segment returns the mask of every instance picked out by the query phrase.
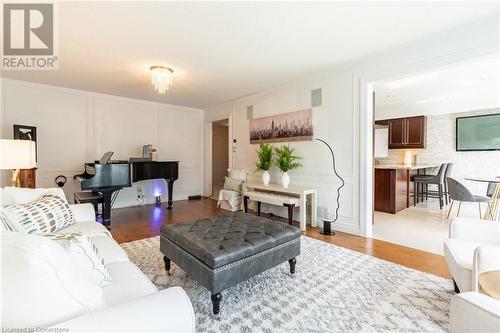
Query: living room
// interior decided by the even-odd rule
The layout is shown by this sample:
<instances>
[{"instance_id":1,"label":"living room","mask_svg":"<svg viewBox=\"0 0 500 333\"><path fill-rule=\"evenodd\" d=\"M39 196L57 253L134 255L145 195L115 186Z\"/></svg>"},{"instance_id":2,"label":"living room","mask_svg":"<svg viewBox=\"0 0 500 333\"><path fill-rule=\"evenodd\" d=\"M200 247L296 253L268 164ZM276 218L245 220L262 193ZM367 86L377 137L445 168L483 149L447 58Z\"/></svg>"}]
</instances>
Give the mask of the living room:
<instances>
[{"instance_id":1,"label":"living room","mask_svg":"<svg viewBox=\"0 0 500 333\"><path fill-rule=\"evenodd\" d=\"M446 256L373 239L373 90L376 82L497 55L500 49L499 6L497 2L320 2L49 2L52 7L29 7L3 3L3 9L12 24L22 11L34 11L25 35L12 27L5 31L3 59L17 59L18 69L6 67L14 62L3 62L1 83L2 251L2 328L12 330L29 327L68 331L207 332L311 332L344 331L495 332L500 325L499 276L500 227L498 221L450 218L450 235L441 245L449 250ZM227 119L228 171L221 193L213 193L213 125ZM44 44L48 35L35 27L43 22L52 22L52 53L12 53L15 49L32 48L27 39ZM37 62L38 68L19 68L28 54L55 61L55 67L42 68L48 61Z\"/></svg>"}]
</instances>

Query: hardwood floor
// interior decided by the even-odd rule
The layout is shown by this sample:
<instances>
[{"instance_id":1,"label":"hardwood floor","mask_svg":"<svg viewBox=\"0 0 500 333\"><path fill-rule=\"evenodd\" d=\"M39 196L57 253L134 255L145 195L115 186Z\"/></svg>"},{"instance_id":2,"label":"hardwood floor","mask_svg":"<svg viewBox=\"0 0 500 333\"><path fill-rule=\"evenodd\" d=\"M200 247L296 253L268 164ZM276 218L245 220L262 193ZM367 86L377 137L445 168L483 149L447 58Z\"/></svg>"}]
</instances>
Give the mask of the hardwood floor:
<instances>
[{"instance_id":1,"label":"hardwood floor","mask_svg":"<svg viewBox=\"0 0 500 333\"><path fill-rule=\"evenodd\" d=\"M164 206L148 205L116 209L112 210L112 227L111 232L116 240L121 243L159 235L161 226L166 223L170 224L193 220L215 215L223 211L217 208L215 200L207 199L176 201L172 210L167 210ZM447 278L451 278L444 257L439 255L383 241L339 232L333 237L320 235L320 228L314 228L308 227L304 235L366 254L414 269ZM286 222L285 218L271 217L274 219Z\"/></svg>"}]
</instances>

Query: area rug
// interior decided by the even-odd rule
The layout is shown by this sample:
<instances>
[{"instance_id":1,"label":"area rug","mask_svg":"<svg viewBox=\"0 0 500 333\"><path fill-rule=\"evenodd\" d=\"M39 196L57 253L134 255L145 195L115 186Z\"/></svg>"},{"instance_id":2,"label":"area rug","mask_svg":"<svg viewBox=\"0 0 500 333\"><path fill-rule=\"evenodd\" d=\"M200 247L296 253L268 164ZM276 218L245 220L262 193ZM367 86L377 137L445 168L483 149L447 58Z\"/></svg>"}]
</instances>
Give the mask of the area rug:
<instances>
[{"instance_id":1,"label":"area rug","mask_svg":"<svg viewBox=\"0 0 500 333\"><path fill-rule=\"evenodd\" d=\"M131 259L159 289L175 286L183 286L191 300L195 311L197 332L350 332L442 332L447 330L450 299L454 293L451 281L429 274L410 269L363 254L307 237L301 236L301 254L297 259L297 271L293 276L289 272L289 264L285 263L224 291L220 315L214 316L211 312L210 292L191 279L173 263L170 277L166 274L162 255L159 250L159 236L122 244Z\"/></svg>"}]
</instances>

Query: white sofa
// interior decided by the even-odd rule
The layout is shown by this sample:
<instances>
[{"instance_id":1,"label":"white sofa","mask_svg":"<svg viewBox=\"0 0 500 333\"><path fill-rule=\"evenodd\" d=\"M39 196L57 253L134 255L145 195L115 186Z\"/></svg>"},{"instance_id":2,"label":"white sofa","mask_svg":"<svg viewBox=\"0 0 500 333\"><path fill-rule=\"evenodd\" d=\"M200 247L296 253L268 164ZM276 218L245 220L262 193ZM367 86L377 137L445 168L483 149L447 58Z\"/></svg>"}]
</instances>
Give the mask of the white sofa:
<instances>
[{"instance_id":1,"label":"white sofa","mask_svg":"<svg viewBox=\"0 0 500 333\"><path fill-rule=\"evenodd\" d=\"M474 291L473 282L473 275L477 276L478 272L473 273L474 269L475 251L481 248L500 248L500 223L485 220L465 218L454 218L450 224L450 228L449 239L445 240L444 245L444 253L449 269L454 281L460 292Z\"/></svg>"},{"instance_id":2,"label":"white sofa","mask_svg":"<svg viewBox=\"0 0 500 333\"><path fill-rule=\"evenodd\" d=\"M449 329L450 333L485 333L500 332L500 301L494 299L480 293L474 292L465 292L453 296L451 301L450 312L450 324Z\"/></svg>"},{"instance_id":3,"label":"white sofa","mask_svg":"<svg viewBox=\"0 0 500 333\"><path fill-rule=\"evenodd\" d=\"M24 250L17 250L15 241L24 242L23 238L28 239L33 236L2 230L2 293L1 297L2 327L49 327L68 328L70 332L104 332L108 331L125 332L195 332L194 312L188 297L182 288L176 287L159 291L149 280L128 258L126 253L111 236L107 229L95 221L95 213L91 204L69 205L77 222L59 231L59 233L80 232L86 234L97 247L105 262L112 279L112 284L101 289L95 306L78 309L69 317L54 310L65 304L56 304L58 293L64 293L60 289L71 281L61 279L61 276L72 276L76 281L79 277L70 272L59 272L59 267L54 267L55 273L44 271L45 275L32 276L37 270L37 254L30 254ZM29 203L48 193L57 194L66 200L62 189L23 189L6 187L0 190L1 205ZM42 284L54 275L62 286L55 286L51 283Z\"/></svg>"}]
</instances>

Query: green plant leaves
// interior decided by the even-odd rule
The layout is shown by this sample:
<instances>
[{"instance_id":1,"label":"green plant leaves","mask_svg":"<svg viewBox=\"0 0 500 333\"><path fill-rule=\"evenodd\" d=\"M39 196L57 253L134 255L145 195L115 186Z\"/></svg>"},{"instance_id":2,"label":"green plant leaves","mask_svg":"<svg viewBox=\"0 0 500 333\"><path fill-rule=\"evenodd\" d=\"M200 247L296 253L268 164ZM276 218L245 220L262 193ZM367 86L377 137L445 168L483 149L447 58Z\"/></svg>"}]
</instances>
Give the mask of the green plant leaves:
<instances>
[{"instance_id":1,"label":"green plant leaves","mask_svg":"<svg viewBox=\"0 0 500 333\"><path fill-rule=\"evenodd\" d=\"M303 165L297 161L303 158L295 155L294 154L295 149L288 146L290 145L282 145L279 147L274 147L270 144L261 143L256 151L258 160L255 164L258 171L267 171L271 169L275 164L282 172L286 172L300 168Z\"/></svg>"},{"instance_id":2,"label":"green plant leaves","mask_svg":"<svg viewBox=\"0 0 500 333\"><path fill-rule=\"evenodd\" d=\"M302 159L301 157L294 155L295 149L288 146L290 145L283 145L280 147L274 147L275 157L275 162L279 169L283 172L287 172L291 170L295 170L302 166L302 164L296 161Z\"/></svg>"},{"instance_id":3,"label":"green plant leaves","mask_svg":"<svg viewBox=\"0 0 500 333\"><path fill-rule=\"evenodd\" d=\"M264 144L260 144L259 149L255 151L257 152L258 162L256 162L256 167L258 171L266 171L270 170L273 164L273 148L270 144L266 144L262 143Z\"/></svg>"}]
</instances>

